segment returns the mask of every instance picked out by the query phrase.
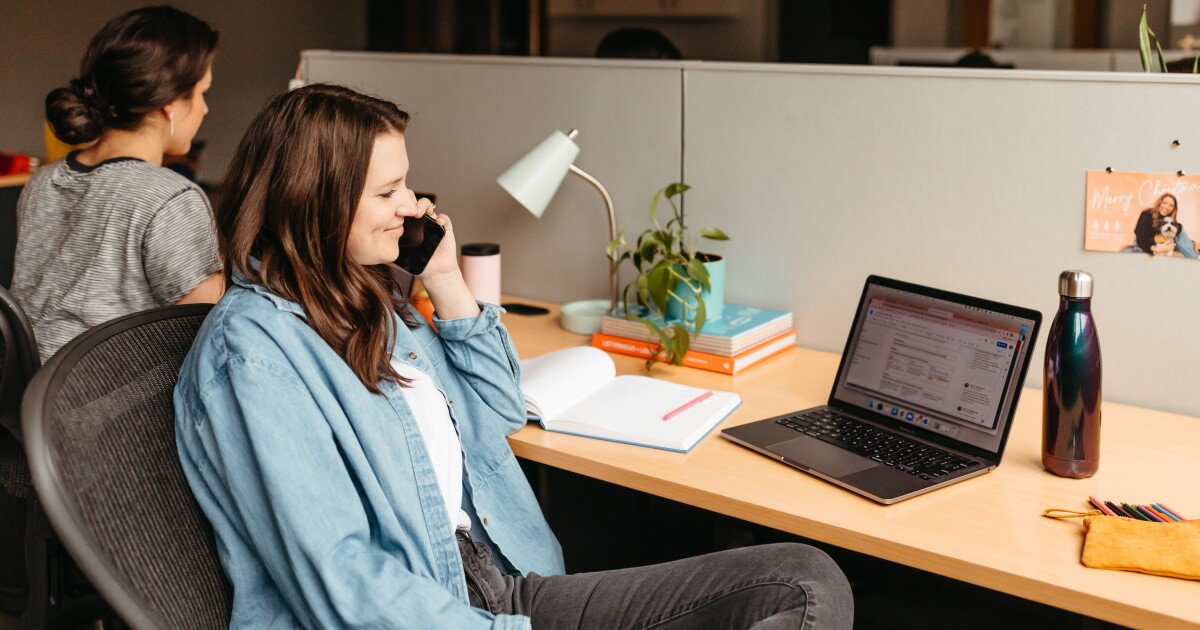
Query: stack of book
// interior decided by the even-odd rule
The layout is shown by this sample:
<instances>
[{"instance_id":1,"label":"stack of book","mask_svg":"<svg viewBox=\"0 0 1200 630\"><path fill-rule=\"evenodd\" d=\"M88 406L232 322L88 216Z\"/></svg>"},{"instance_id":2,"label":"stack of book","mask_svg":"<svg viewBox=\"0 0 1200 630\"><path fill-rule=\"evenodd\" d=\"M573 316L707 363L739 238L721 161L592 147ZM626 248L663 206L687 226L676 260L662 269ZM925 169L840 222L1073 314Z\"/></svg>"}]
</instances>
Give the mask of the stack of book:
<instances>
[{"instance_id":1,"label":"stack of book","mask_svg":"<svg viewBox=\"0 0 1200 630\"><path fill-rule=\"evenodd\" d=\"M797 336L792 312L726 303L722 320L706 323L701 333L692 339L690 347L683 360L683 365L732 375L768 357L794 346ZM641 321L620 316L604 315L601 320L600 331L592 336L592 345L607 351L647 358L658 349L658 337ZM659 318L656 323L663 324Z\"/></svg>"}]
</instances>

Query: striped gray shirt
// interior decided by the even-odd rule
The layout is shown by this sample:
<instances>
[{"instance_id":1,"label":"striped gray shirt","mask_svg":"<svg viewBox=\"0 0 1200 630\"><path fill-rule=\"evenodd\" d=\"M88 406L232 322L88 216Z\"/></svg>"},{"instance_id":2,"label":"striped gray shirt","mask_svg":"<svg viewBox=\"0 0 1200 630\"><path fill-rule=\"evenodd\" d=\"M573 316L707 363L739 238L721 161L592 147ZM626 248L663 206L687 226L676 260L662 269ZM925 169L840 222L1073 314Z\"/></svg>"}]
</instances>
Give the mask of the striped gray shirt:
<instances>
[{"instance_id":1,"label":"striped gray shirt","mask_svg":"<svg viewBox=\"0 0 1200 630\"><path fill-rule=\"evenodd\" d=\"M32 320L42 360L47 360L60 347L89 328L119 316L177 302L209 275L222 269L211 207L205 194L195 184L171 170L133 158L116 158L88 168L71 156L37 170L20 196L17 207L17 238L12 292Z\"/></svg>"}]
</instances>

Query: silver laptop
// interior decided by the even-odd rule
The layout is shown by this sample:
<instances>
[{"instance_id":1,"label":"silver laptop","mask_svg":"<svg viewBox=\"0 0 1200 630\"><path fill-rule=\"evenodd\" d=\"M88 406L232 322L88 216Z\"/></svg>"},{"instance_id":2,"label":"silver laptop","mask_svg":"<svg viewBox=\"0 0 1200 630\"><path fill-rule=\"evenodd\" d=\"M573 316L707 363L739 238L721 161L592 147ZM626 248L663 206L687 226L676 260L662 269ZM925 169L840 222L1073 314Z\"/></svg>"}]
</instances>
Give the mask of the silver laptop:
<instances>
[{"instance_id":1,"label":"silver laptop","mask_svg":"<svg viewBox=\"0 0 1200 630\"><path fill-rule=\"evenodd\" d=\"M872 275L866 281L827 405L753 422L721 431L722 437L879 502L890 504L988 472L1000 463L1041 322L1040 312Z\"/></svg>"}]
</instances>

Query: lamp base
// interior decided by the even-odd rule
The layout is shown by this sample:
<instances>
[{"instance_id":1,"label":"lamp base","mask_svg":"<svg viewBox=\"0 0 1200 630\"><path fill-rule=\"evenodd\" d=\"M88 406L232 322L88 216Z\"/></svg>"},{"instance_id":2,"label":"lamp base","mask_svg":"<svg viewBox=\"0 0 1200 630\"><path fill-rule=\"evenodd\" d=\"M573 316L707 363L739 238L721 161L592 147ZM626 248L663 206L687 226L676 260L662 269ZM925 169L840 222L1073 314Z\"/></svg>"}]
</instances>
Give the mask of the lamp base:
<instances>
[{"instance_id":1,"label":"lamp base","mask_svg":"<svg viewBox=\"0 0 1200 630\"><path fill-rule=\"evenodd\" d=\"M599 331L601 315L608 314L611 306L610 300L582 300L564 304L561 309L562 317L562 326L565 330L576 333L589 335Z\"/></svg>"}]
</instances>

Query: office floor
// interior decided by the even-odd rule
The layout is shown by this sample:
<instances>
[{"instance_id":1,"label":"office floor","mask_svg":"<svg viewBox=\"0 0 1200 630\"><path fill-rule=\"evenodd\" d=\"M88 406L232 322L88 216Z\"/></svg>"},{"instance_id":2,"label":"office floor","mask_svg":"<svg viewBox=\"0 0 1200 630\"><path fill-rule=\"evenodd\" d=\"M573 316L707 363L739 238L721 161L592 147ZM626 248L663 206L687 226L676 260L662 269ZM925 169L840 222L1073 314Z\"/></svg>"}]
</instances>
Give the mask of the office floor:
<instances>
[{"instance_id":1,"label":"office floor","mask_svg":"<svg viewBox=\"0 0 1200 630\"><path fill-rule=\"evenodd\" d=\"M1119 627L1091 618L806 539L545 466L522 462L533 484L547 500L543 508L564 549L568 572L591 571L656 563L744 545L778 542L802 542L822 548L836 560L850 580L855 596L857 629L886 630L922 627L968 627L979 630L1019 627L1046 627L1098 630Z\"/></svg>"}]
</instances>

